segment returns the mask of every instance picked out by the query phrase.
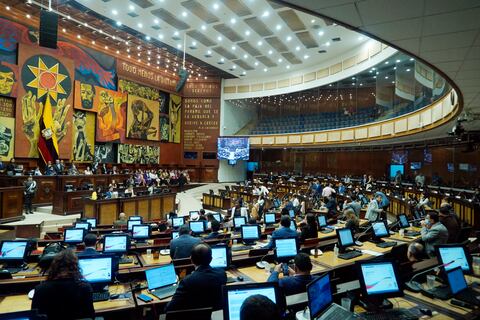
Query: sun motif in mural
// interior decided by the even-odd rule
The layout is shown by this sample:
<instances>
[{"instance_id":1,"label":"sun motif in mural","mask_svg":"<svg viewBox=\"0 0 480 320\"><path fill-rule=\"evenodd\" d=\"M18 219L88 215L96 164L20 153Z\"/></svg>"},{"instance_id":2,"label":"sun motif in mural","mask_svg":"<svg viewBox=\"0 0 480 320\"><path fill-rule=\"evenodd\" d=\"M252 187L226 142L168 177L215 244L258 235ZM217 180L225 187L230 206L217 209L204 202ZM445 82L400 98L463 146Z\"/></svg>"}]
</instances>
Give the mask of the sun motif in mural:
<instances>
[{"instance_id":1,"label":"sun motif in mural","mask_svg":"<svg viewBox=\"0 0 480 320\"><path fill-rule=\"evenodd\" d=\"M48 93L53 100L56 102L59 94L63 95L68 94L62 85L62 81L68 78L68 75L62 74L60 71L60 64L57 62L49 67L47 65L41 57L39 57L37 66L32 65L28 65L28 68L34 76L33 80L26 84L26 86L37 90L36 94L38 99L40 99Z\"/></svg>"}]
</instances>

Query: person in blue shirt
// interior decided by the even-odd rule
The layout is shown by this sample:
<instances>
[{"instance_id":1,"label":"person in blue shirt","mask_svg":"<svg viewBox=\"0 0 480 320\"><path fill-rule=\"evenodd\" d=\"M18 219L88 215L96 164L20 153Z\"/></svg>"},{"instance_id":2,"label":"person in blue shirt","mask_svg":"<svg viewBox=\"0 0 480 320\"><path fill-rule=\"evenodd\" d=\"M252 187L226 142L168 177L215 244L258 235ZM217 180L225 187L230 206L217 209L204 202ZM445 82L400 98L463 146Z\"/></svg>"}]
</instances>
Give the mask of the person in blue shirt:
<instances>
[{"instance_id":1,"label":"person in blue shirt","mask_svg":"<svg viewBox=\"0 0 480 320\"><path fill-rule=\"evenodd\" d=\"M214 218L210 223L211 223L211 228L212 232L203 238L206 240L210 239L214 239L218 238L219 234L220 227L220 223Z\"/></svg>"},{"instance_id":2,"label":"person in blue shirt","mask_svg":"<svg viewBox=\"0 0 480 320\"><path fill-rule=\"evenodd\" d=\"M279 287L283 289L283 291L286 296L306 292L306 288L307 284L316 279L310 274L312 269L312 265L310 257L304 253L300 253L295 256L294 261L294 269L289 267L289 276L284 277L279 280L279 275L281 271L281 264L277 265L272 272L267 281L270 282L279 282Z\"/></svg>"},{"instance_id":3,"label":"person in blue shirt","mask_svg":"<svg viewBox=\"0 0 480 320\"><path fill-rule=\"evenodd\" d=\"M97 238L95 234L91 233L89 233L85 235L84 240L85 248L82 252L78 253L78 256L85 256L96 255L100 254L96 249Z\"/></svg>"},{"instance_id":4,"label":"person in blue shirt","mask_svg":"<svg viewBox=\"0 0 480 320\"><path fill-rule=\"evenodd\" d=\"M267 248L274 248L274 239L290 238L299 236L297 231L290 229L291 219L288 215L282 215L280 222L280 228L274 231L272 234L271 240L267 246Z\"/></svg>"},{"instance_id":5,"label":"person in blue shirt","mask_svg":"<svg viewBox=\"0 0 480 320\"><path fill-rule=\"evenodd\" d=\"M172 259L180 259L189 258L191 254L192 248L196 245L203 241L199 238L194 237L190 234L191 232L189 225L185 224L179 228L179 237L171 240L170 245L170 255Z\"/></svg>"}]
</instances>

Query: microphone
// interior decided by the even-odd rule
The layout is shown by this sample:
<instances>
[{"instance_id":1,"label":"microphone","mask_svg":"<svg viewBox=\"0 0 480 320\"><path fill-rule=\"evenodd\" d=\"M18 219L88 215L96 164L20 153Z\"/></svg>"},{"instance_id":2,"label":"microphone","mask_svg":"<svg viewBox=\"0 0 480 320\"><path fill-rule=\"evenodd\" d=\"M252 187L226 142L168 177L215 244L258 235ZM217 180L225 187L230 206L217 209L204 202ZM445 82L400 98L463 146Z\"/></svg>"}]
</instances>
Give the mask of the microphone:
<instances>
[{"instance_id":1,"label":"microphone","mask_svg":"<svg viewBox=\"0 0 480 320\"><path fill-rule=\"evenodd\" d=\"M265 261L263 261L265 257L269 254L270 250L263 256L262 256L261 260L256 263L257 268L261 269L265 269L268 264L269 266L269 262Z\"/></svg>"},{"instance_id":2,"label":"microphone","mask_svg":"<svg viewBox=\"0 0 480 320\"><path fill-rule=\"evenodd\" d=\"M417 293L423 290L423 286L419 283L413 280L419 276L429 272L437 268L445 267L450 265L459 259L455 259L451 261L450 262L435 266L426 270L416 274L407 282L405 282L405 287L406 285L407 289L413 292Z\"/></svg>"}]
</instances>

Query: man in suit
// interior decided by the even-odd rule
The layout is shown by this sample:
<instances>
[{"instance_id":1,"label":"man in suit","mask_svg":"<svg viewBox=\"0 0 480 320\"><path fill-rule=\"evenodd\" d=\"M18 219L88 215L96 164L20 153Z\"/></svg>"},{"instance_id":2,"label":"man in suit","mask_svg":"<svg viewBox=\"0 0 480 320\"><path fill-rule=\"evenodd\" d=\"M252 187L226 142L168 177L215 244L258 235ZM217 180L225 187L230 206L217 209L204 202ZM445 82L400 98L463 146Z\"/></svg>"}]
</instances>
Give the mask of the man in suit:
<instances>
[{"instance_id":1,"label":"man in suit","mask_svg":"<svg viewBox=\"0 0 480 320\"><path fill-rule=\"evenodd\" d=\"M219 234L220 227L220 223L216 220L214 218L211 222L211 228L212 232L205 237L203 238L206 240L210 239L214 239L218 238Z\"/></svg>"},{"instance_id":2,"label":"man in suit","mask_svg":"<svg viewBox=\"0 0 480 320\"><path fill-rule=\"evenodd\" d=\"M458 242L461 229L460 222L456 214L451 212L451 206L444 206L439 209L439 219L441 223L445 226L448 232L448 238L447 243L456 243Z\"/></svg>"},{"instance_id":3,"label":"man in suit","mask_svg":"<svg viewBox=\"0 0 480 320\"><path fill-rule=\"evenodd\" d=\"M56 159L56 161L54 167L55 173L58 175L62 175L64 171L64 167L61 163L59 159Z\"/></svg>"},{"instance_id":4,"label":"man in suit","mask_svg":"<svg viewBox=\"0 0 480 320\"><path fill-rule=\"evenodd\" d=\"M179 228L179 237L171 240L170 245L170 255L172 259L182 259L190 257L192 249L197 244L201 243L201 239L191 236L191 232L189 227L186 223Z\"/></svg>"},{"instance_id":5,"label":"man in suit","mask_svg":"<svg viewBox=\"0 0 480 320\"><path fill-rule=\"evenodd\" d=\"M96 255L100 254L96 249L96 245L97 239L96 235L92 233L88 233L84 238L85 249L82 252L78 253L78 256L85 256Z\"/></svg>"},{"instance_id":6,"label":"man in suit","mask_svg":"<svg viewBox=\"0 0 480 320\"><path fill-rule=\"evenodd\" d=\"M294 269L289 268L289 276L284 277L279 280L279 276L282 267L281 264L277 265L269 277L267 281L270 282L278 282L280 287L283 289L285 295L291 295L306 292L306 285L315 279L311 276L312 264L310 258L306 253L300 253L296 255L294 262Z\"/></svg>"},{"instance_id":7,"label":"man in suit","mask_svg":"<svg viewBox=\"0 0 480 320\"><path fill-rule=\"evenodd\" d=\"M435 251L434 246L447 243L448 238L449 236L448 231L444 225L439 221L439 217L437 212L431 210L426 216L425 220L421 221L422 228L421 231L421 237L423 242L424 242L426 254L430 257L435 257Z\"/></svg>"},{"instance_id":8,"label":"man in suit","mask_svg":"<svg viewBox=\"0 0 480 320\"><path fill-rule=\"evenodd\" d=\"M205 308L213 308L214 311L222 308L222 286L226 284L227 278L225 271L222 269L209 267L212 259L212 252L210 246L204 243L200 243L195 245L191 251L191 261L195 267L195 271L186 277L180 282L176 291L170 302L166 307L165 311Z\"/></svg>"},{"instance_id":9,"label":"man in suit","mask_svg":"<svg viewBox=\"0 0 480 320\"><path fill-rule=\"evenodd\" d=\"M374 199L369 203L365 217L367 219L370 221L375 221L379 220L380 216L383 211L382 207L381 209L382 198L381 194L377 193Z\"/></svg>"},{"instance_id":10,"label":"man in suit","mask_svg":"<svg viewBox=\"0 0 480 320\"><path fill-rule=\"evenodd\" d=\"M290 230L291 218L287 215L282 215L280 222L280 228L276 230L272 233L272 237L267 247L271 249L274 248L274 239L290 238L297 237L297 239L299 235L298 232L291 229Z\"/></svg>"}]
</instances>

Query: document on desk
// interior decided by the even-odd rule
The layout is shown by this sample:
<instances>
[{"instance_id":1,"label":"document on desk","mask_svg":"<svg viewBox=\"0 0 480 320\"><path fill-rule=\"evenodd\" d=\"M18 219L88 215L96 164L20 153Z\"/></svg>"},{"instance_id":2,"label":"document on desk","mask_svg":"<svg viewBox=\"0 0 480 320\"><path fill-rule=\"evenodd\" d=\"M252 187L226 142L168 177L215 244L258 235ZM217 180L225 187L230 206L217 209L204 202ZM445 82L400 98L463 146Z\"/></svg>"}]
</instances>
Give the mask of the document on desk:
<instances>
[{"instance_id":1,"label":"document on desk","mask_svg":"<svg viewBox=\"0 0 480 320\"><path fill-rule=\"evenodd\" d=\"M384 255L384 253L378 252L371 250L365 249L360 251L364 254L366 254L374 256L380 256Z\"/></svg>"}]
</instances>

